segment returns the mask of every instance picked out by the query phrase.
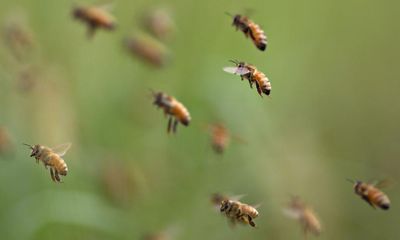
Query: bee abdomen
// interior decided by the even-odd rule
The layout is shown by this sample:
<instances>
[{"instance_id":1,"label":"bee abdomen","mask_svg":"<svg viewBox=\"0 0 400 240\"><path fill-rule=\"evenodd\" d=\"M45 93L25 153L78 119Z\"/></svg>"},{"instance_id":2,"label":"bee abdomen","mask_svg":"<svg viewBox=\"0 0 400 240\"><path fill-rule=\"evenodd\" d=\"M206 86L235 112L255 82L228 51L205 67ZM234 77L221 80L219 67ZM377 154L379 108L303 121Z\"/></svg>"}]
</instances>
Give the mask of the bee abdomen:
<instances>
[{"instance_id":1,"label":"bee abdomen","mask_svg":"<svg viewBox=\"0 0 400 240\"><path fill-rule=\"evenodd\" d=\"M382 193L379 193L381 194L377 196L377 202L379 207L384 210L388 210L390 207L390 201L386 195Z\"/></svg>"}]
</instances>

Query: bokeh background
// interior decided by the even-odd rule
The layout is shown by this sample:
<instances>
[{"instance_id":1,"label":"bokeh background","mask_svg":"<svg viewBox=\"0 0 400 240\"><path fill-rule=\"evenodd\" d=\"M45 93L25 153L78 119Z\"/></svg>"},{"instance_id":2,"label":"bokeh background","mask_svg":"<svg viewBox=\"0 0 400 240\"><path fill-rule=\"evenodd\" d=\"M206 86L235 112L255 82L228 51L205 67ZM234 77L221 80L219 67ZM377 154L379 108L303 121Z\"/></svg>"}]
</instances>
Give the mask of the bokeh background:
<instances>
[{"instance_id":1,"label":"bokeh background","mask_svg":"<svg viewBox=\"0 0 400 240\"><path fill-rule=\"evenodd\" d=\"M87 38L85 26L71 17L71 9L78 3L99 3L44 0L2 0L0 4L0 20L3 35L0 47L0 123L1 127L0 188L0 239L141 239L145 234L166 231L172 239L304 239L298 222L283 216L282 209L292 195L298 195L316 211L323 225L323 232L318 239L400 239L399 174L400 139L399 134L400 113L399 80L400 4L394 1L355 0L263 1L184 1L113 1L112 13L119 24L114 32L98 31L92 40ZM143 13L157 7L168 9L175 22L174 36L164 43L170 51L171 61L163 68L156 68L130 55L122 45L124 37L143 31L139 20ZM235 195L246 194L242 201L251 204L261 204L257 230L244 225L231 229L226 220L210 203L210 195L215 192ZM37 166L24 142L52 146L71 141L73 146L64 158L70 168L62 184L54 184L42 164ZM177 135L166 135L167 119L152 104L149 88L164 91L176 97L187 106L193 118L190 127L179 126ZM243 60L254 64L269 77L272 83L272 97L260 97L236 76L223 72L222 67L229 65L228 59ZM355 195L347 178L370 180L389 179L392 184L384 190L392 200L392 208L387 212L373 209ZM269 39L267 52L258 51L243 34L234 30L226 13L250 12L251 18L262 26ZM222 157L211 150L209 135L203 125L221 121L232 133L244 139L245 143L233 141ZM32 45L16 54L4 37L9 21L18 21L32 35Z\"/></svg>"}]
</instances>

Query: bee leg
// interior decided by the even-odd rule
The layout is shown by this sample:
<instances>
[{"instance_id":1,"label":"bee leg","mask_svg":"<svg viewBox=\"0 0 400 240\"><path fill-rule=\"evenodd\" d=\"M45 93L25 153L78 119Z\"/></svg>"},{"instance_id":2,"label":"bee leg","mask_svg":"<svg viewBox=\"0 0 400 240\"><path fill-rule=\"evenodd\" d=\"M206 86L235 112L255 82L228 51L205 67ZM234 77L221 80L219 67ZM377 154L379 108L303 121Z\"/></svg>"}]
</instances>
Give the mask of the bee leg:
<instances>
[{"instance_id":1,"label":"bee leg","mask_svg":"<svg viewBox=\"0 0 400 240\"><path fill-rule=\"evenodd\" d=\"M253 82L249 79L248 79L250 87L251 88L253 88Z\"/></svg>"},{"instance_id":2,"label":"bee leg","mask_svg":"<svg viewBox=\"0 0 400 240\"><path fill-rule=\"evenodd\" d=\"M87 33L88 38L92 38L93 37L97 27L95 27L97 26L93 24L89 24L88 28Z\"/></svg>"},{"instance_id":3,"label":"bee leg","mask_svg":"<svg viewBox=\"0 0 400 240\"><path fill-rule=\"evenodd\" d=\"M253 227L255 227L256 226L251 217L249 215L247 216L249 224Z\"/></svg>"},{"instance_id":4,"label":"bee leg","mask_svg":"<svg viewBox=\"0 0 400 240\"><path fill-rule=\"evenodd\" d=\"M256 85L257 91L262 98L262 92L260 87L258 83L256 81Z\"/></svg>"},{"instance_id":5,"label":"bee leg","mask_svg":"<svg viewBox=\"0 0 400 240\"><path fill-rule=\"evenodd\" d=\"M179 121L175 119L173 126L173 132L176 133L178 122Z\"/></svg>"},{"instance_id":6,"label":"bee leg","mask_svg":"<svg viewBox=\"0 0 400 240\"><path fill-rule=\"evenodd\" d=\"M56 181L54 175L53 169L51 168L50 167L50 171L51 179L55 182Z\"/></svg>"},{"instance_id":7,"label":"bee leg","mask_svg":"<svg viewBox=\"0 0 400 240\"><path fill-rule=\"evenodd\" d=\"M167 130L168 134L171 130L172 124L172 117L170 117L168 121L168 125Z\"/></svg>"},{"instance_id":8,"label":"bee leg","mask_svg":"<svg viewBox=\"0 0 400 240\"><path fill-rule=\"evenodd\" d=\"M60 179L58 171L56 169L54 170L55 172L55 179L58 181L56 182L61 182L61 179Z\"/></svg>"}]
</instances>

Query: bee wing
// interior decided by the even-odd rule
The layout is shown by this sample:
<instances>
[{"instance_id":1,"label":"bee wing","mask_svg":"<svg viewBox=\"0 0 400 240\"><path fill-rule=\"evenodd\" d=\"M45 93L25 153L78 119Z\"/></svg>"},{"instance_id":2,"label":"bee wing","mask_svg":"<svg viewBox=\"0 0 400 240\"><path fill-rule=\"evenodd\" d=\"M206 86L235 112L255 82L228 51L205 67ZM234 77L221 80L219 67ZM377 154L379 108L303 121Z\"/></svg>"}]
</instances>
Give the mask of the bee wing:
<instances>
[{"instance_id":1,"label":"bee wing","mask_svg":"<svg viewBox=\"0 0 400 240\"><path fill-rule=\"evenodd\" d=\"M247 68L243 67L239 68L240 67L224 67L223 69L225 72L237 75L244 75L250 72Z\"/></svg>"},{"instance_id":2,"label":"bee wing","mask_svg":"<svg viewBox=\"0 0 400 240\"><path fill-rule=\"evenodd\" d=\"M69 143L66 143L59 145L51 149L53 150L53 151L61 157L64 156L71 146L73 144Z\"/></svg>"},{"instance_id":3,"label":"bee wing","mask_svg":"<svg viewBox=\"0 0 400 240\"><path fill-rule=\"evenodd\" d=\"M299 219L301 215L301 211L300 211L296 209L290 208L283 208L282 211L284 215L290 218L295 219Z\"/></svg>"},{"instance_id":4,"label":"bee wing","mask_svg":"<svg viewBox=\"0 0 400 240\"><path fill-rule=\"evenodd\" d=\"M380 189L383 188L387 187L391 185L392 185L392 181L387 179L385 179L383 180L377 181L373 183L374 186Z\"/></svg>"},{"instance_id":5,"label":"bee wing","mask_svg":"<svg viewBox=\"0 0 400 240\"><path fill-rule=\"evenodd\" d=\"M246 196L248 194L242 194L240 195L236 195L229 198L229 199L234 201L238 201L242 198Z\"/></svg>"}]
</instances>

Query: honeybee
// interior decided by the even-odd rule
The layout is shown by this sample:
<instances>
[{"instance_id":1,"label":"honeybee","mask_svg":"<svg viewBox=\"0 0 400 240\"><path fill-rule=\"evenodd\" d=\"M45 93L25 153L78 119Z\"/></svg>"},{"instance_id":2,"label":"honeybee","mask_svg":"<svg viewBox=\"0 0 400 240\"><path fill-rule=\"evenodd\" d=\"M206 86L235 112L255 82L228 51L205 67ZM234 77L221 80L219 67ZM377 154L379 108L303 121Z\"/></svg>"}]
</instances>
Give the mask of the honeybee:
<instances>
[{"instance_id":1,"label":"honeybee","mask_svg":"<svg viewBox=\"0 0 400 240\"><path fill-rule=\"evenodd\" d=\"M220 211L225 213L225 214L231 221L233 225L237 222L245 224L249 224L250 226L255 227L256 225L253 220L254 219L259 216L259 214L256 208L254 207L236 200L224 199L221 203L220 207Z\"/></svg>"},{"instance_id":2,"label":"honeybee","mask_svg":"<svg viewBox=\"0 0 400 240\"><path fill-rule=\"evenodd\" d=\"M211 132L211 145L215 152L219 154L222 154L227 146L229 145L230 139L230 135L228 130L221 124L214 124L209 126L209 128Z\"/></svg>"},{"instance_id":3,"label":"honeybee","mask_svg":"<svg viewBox=\"0 0 400 240\"><path fill-rule=\"evenodd\" d=\"M177 129L178 122L179 122L185 126L188 126L191 120L190 114L184 105L178 101L173 97L166 94L162 92L152 92L154 99L153 105L154 104L164 110L165 115L169 115L170 117L169 118L167 130L168 134L171 130L175 133Z\"/></svg>"},{"instance_id":4,"label":"honeybee","mask_svg":"<svg viewBox=\"0 0 400 240\"><path fill-rule=\"evenodd\" d=\"M369 204L374 208L378 207L384 210L388 210L390 207L390 201L387 195L380 190L379 187L383 187L385 185L386 181L380 181L375 184L366 183L361 181L355 181L348 179L347 180L355 184L354 185L353 187L356 194L358 195Z\"/></svg>"},{"instance_id":5,"label":"honeybee","mask_svg":"<svg viewBox=\"0 0 400 240\"><path fill-rule=\"evenodd\" d=\"M156 67L162 67L166 64L169 57L168 51L164 45L157 41L148 37L143 36L139 37L140 36L136 36L125 40L125 45L130 52L140 58Z\"/></svg>"},{"instance_id":6,"label":"honeybee","mask_svg":"<svg viewBox=\"0 0 400 240\"><path fill-rule=\"evenodd\" d=\"M246 38L250 36L254 44L259 50L263 51L266 49L267 45L267 38L260 26L256 24L247 17L239 14L237 14L233 16L231 14L227 13L229 16L233 17L233 21L232 25L236 27L236 30L240 29L244 34L245 34Z\"/></svg>"},{"instance_id":7,"label":"honeybee","mask_svg":"<svg viewBox=\"0 0 400 240\"><path fill-rule=\"evenodd\" d=\"M237 66L233 67L225 67L222 69L226 72L231 73L236 75L240 75L242 80L246 78L249 82L251 88L253 87L253 83L257 84L256 85L257 91L261 97L263 92L265 95L269 96L271 91L271 84L269 80L264 73L260 72L255 66L248 64L244 62L240 62L235 60L229 60L232 62Z\"/></svg>"},{"instance_id":8,"label":"honeybee","mask_svg":"<svg viewBox=\"0 0 400 240\"><path fill-rule=\"evenodd\" d=\"M287 208L284 209L284 213L288 216L292 218L297 219L300 223L303 229L305 235L307 238L307 233L310 232L317 236L321 233L321 226L320 222L318 218L312 209L301 201L299 197L295 196L297 197L293 197Z\"/></svg>"},{"instance_id":9,"label":"honeybee","mask_svg":"<svg viewBox=\"0 0 400 240\"><path fill-rule=\"evenodd\" d=\"M145 29L153 35L159 39L164 40L170 39L175 29L175 25L172 18L170 13L165 9L159 8L148 12L142 19L142 23Z\"/></svg>"},{"instance_id":10,"label":"honeybee","mask_svg":"<svg viewBox=\"0 0 400 240\"><path fill-rule=\"evenodd\" d=\"M88 37L92 37L98 28L102 28L108 30L114 30L116 26L116 22L113 16L106 9L108 5L104 6L80 6L73 8L72 14L75 18L80 20L88 25Z\"/></svg>"},{"instance_id":11,"label":"honeybee","mask_svg":"<svg viewBox=\"0 0 400 240\"><path fill-rule=\"evenodd\" d=\"M13 148L12 140L10 135L9 132L6 127L1 126L0 129L0 156L3 155L7 155L7 154L12 152Z\"/></svg>"},{"instance_id":12,"label":"honeybee","mask_svg":"<svg viewBox=\"0 0 400 240\"><path fill-rule=\"evenodd\" d=\"M57 147L52 149L48 147L39 144L33 145L23 144L30 147L32 151L30 157L35 157L37 164L40 161L42 161L46 169L49 165L50 171L51 179L56 182L62 182L59 175L66 176L68 171L67 166L65 162L61 157L64 156L71 146L71 143L67 143L60 145Z\"/></svg>"}]
</instances>

